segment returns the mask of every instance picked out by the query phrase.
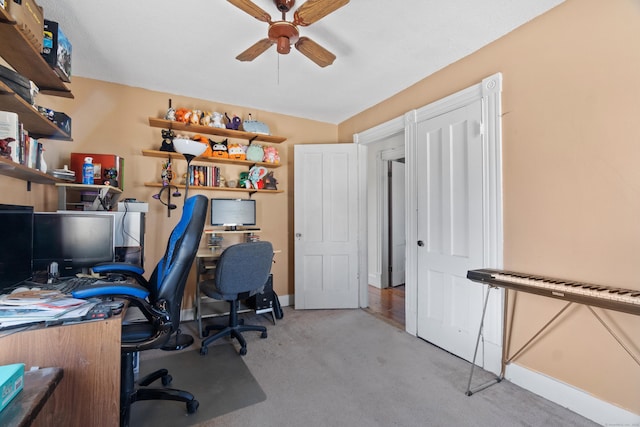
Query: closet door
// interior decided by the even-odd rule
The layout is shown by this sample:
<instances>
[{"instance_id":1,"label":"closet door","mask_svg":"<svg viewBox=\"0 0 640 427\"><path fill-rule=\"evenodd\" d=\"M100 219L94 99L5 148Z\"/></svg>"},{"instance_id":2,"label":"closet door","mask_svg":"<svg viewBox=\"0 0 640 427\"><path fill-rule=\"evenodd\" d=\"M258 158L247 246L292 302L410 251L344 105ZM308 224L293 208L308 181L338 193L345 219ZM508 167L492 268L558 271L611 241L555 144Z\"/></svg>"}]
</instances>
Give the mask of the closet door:
<instances>
[{"instance_id":1,"label":"closet door","mask_svg":"<svg viewBox=\"0 0 640 427\"><path fill-rule=\"evenodd\" d=\"M481 100L417 124L417 222L417 242L410 242L417 245L418 286L417 293L417 335L467 360L472 360L479 319L482 312L482 287L472 283L465 278L468 269L478 268L483 262L482 156L481 115Z\"/></svg>"}]
</instances>

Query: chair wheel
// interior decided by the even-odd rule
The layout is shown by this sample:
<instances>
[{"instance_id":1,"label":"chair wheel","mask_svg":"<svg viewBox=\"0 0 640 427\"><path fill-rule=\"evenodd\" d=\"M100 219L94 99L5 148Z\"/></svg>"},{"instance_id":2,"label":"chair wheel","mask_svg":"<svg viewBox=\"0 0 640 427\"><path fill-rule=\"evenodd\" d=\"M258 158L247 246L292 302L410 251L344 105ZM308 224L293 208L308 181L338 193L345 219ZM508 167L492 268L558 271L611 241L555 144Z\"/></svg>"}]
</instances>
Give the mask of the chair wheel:
<instances>
[{"instance_id":1,"label":"chair wheel","mask_svg":"<svg viewBox=\"0 0 640 427\"><path fill-rule=\"evenodd\" d=\"M246 347L242 347L239 351L239 354L243 356L247 354L247 350Z\"/></svg>"},{"instance_id":2,"label":"chair wheel","mask_svg":"<svg viewBox=\"0 0 640 427\"><path fill-rule=\"evenodd\" d=\"M203 356L207 355L208 351L208 347L204 346L202 346L200 350L200 354Z\"/></svg>"},{"instance_id":3,"label":"chair wheel","mask_svg":"<svg viewBox=\"0 0 640 427\"><path fill-rule=\"evenodd\" d=\"M162 376L161 381L163 386L167 386L171 384L172 380L172 376L169 374Z\"/></svg>"},{"instance_id":4,"label":"chair wheel","mask_svg":"<svg viewBox=\"0 0 640 427\"><path fill-rule=\"evenodd\" d=\"M199 407L199 403L199 402L195 399L186 403L188 413L191 414L195 413L198 409Z\"/></svg>"},{"instance_id":5,"label":"chair wheel","mask_svg":"<svg viewBox=\"0 0 640 427\"><path fill-rule=\"evenodd\" d=\"M266 331L265 331L263 332L262 332L260 337L263 339L267 338L268 335Z\"/></svg>"}]
</instances>

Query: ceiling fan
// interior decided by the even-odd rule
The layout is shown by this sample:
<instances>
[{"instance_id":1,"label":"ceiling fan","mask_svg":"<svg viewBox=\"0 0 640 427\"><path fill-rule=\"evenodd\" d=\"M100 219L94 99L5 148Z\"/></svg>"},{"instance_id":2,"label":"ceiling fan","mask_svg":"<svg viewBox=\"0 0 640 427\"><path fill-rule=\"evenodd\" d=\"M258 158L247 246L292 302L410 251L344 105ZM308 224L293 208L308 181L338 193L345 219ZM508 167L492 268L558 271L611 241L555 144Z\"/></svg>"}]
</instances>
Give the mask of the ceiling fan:
<instances>
[{"instance_id":1,"label":"ceiling fan","mask_svg":"<svg viewBox=\"0 0 640 427\"><path fill-rule=\"evenodd\" d=\"M336 58L334 54L330 52L309 38L299 35L298 26L308 26L347 4L350 0L308 0L295 11L293 21L286 21L285 15L295 5L295 0L274 0L276 7L282 14L282 21L272 21L270 15L250 0L227 0L232 4L259 20L269 24L268 37L257 42L235 58L241 61L252 61L275 43L279 54L289 54L292 43L298 51L299 51L321 67L325 67L333 63Z\"/></svg>"}]
</instances>

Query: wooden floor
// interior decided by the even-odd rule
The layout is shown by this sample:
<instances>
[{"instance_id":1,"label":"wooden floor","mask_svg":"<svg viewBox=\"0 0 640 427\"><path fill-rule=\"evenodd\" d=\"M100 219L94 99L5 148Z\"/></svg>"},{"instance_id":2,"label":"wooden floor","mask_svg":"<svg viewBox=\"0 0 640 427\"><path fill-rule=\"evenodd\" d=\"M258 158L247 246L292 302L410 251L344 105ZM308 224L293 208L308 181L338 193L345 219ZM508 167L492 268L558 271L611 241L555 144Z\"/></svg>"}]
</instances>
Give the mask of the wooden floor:
<instances>
[{"instance_id":1,"label":"wooden floor","mask_svg":"<svg viewBox=\"0 0 640 427\"><path fill-rule=\"evenodd\" d=\"M391 288L382 289L369 285L368 289L369 303L368 311L378 316L403 329L405 326L405 286L403 285Z\"/></svg>"}]
</instances>

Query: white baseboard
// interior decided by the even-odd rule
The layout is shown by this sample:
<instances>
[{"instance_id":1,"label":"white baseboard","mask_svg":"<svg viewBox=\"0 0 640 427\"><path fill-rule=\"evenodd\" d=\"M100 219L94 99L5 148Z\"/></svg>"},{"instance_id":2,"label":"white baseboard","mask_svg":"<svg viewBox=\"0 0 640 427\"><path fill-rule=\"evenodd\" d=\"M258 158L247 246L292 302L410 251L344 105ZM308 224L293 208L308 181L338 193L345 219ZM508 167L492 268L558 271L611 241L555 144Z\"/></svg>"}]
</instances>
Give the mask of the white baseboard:
<instances>
[{"instance_id":1,"label":"white baseboard","mask_svg":"<svg viewBox=\"0 0 640 427\"><path fill-rule=\"evenodd\" d=\"M515 384L534 393L604 426L640 426L640 415L631 412L597 398L589 393L550 377L515 364L508 364L505 375L506 379Z\"/></svg>"}]
</instances>

